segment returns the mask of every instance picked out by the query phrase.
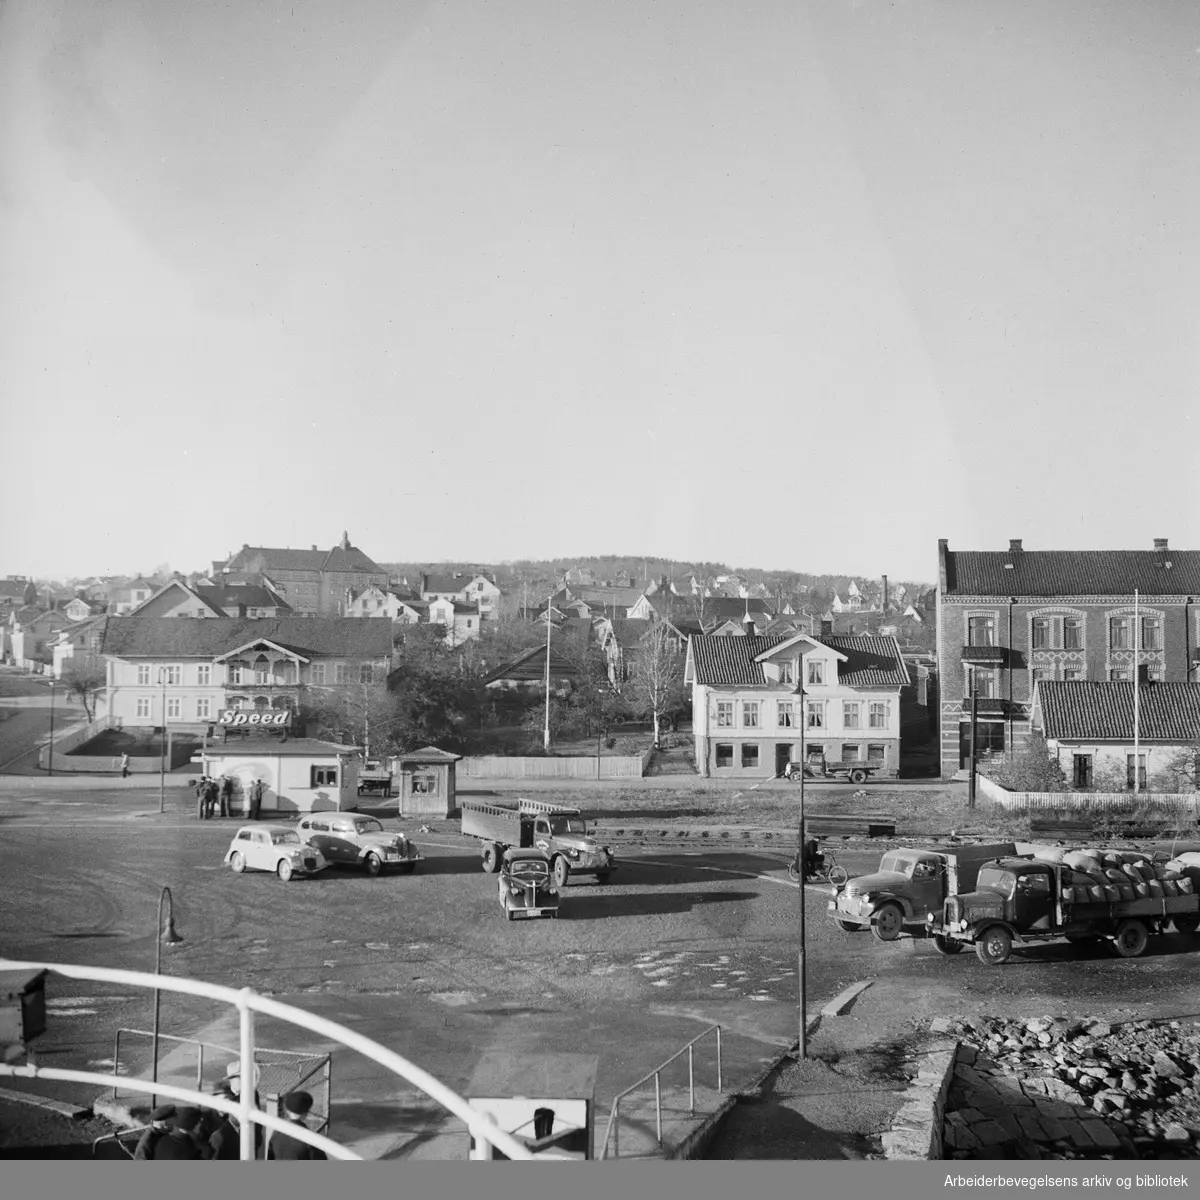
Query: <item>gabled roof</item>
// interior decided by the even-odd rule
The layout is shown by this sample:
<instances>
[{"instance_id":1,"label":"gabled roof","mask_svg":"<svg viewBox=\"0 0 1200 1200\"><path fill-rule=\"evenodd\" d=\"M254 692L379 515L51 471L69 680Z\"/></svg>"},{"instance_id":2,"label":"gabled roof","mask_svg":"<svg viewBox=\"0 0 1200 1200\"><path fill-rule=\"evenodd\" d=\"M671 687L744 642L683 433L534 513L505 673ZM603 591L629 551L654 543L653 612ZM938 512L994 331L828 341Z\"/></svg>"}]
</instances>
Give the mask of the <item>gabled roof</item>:
<instances>
[{"instance_id":1,"label":"gabled roof","mask_svg":"<svg viewBox=\"0 0 1200 1200\"><path fill-rule=\"evenodd\" d=\"M902 686L909 682L909 677L895 639L880 637L816 637L753 636L727 637L704 635L691 637L689 644L695 681L700 684L757 686L765 683L760 657L789 641L810 641L836 651L845 658L838 662L838 683L857 687Z\"/></svg>"},{"instance_id":2,"label":"gabled roof","mask_svg":"<svg viewBox=\"0 0 1200 1200\"><path fill-rule=\"evenodd\" d=\"M392 655L392 623L354 618L311 618L289 617L246 619L221 617L199 620L131 616L109 619L101 649L104 654L125 658L215 658L245 645L267 640L307 658L380 659Z\"/></svg>"},{"instance_id":3,"label":"gabled roof","mask_svg":"<svg viewBox=\"0 0 1200 1200\"><path fill-rule=\"evenodd\" d=\"M422 575L420 592L446 593L462 591L471 581L475 579L477 575L428 573Z\"/></svg>"},{"instance_id":4,"label":"gabled roof","mask_svg":"<svg viewBox=\"0 0 1200 1200\"><path fill-rule=\"evenodd\" d=\"M544 680L546 669L546 646L540 646L528 651L486 675L482 681L485 685L502 679L520 682L535 682ZM550 651L549 666L552 679L578 678L579 670L552 647Z\"/></svg>"},{"instance_id":5,"label":"gabled roof","mask_svg":"<svg viewBox=\"0 0 1200 1200\"><path fill-rule=\"evenodd\" d=\"M136 606L128 615L136 616L155 603L161 596L172 590L176 590L204 605L216 616L224 615L220 607L211 599L207 597L198 589L193 587L178 579L173 579L153 592L147 599Z\"/></svg>"},{"instance_id":6,"label":"gabled roof","mask_svg":"<svg viewBox=\"0 0 1200 1200\"><path fill-rule=\"evenodd\" d=\"M1133 737L1133 683L1101 681L1042 681L1037 684L1035 704L1041 713L1044 735L1049 739L1131 741ZM1139 736L1141 740L1180 743L1194 742L1200 732L1200 683L1154 681L1139 685Z\"/></svg>"},{"instance_id":7,"label":"gabled roof","mask_svg":"<svg viewBox=\"0 0 1200 1200\"><path fill-rule=\"evenodd\" d=\"M939 543L944 595L1052 596L1057 595L1108 595L1131 596L1135 590L1148 595L1194 594L1200 591L1200 552L1163 549L1136 551L1114 550L1073 551L1012 549L1005 551L952 551L944 541Z\"/></svg>"},{"instance_id":8,"label":"gabled roof","mask_svg":"<svg viewBox=\"0 0 1200 1200\"><path fill-rule=\"evenodd\" d=\"M251 563L260 558L263 571L301 571L387 574L358 548L338 545L329 550L253 547L246 545L223 565L228 571L242 571L251 569Z\"/></svg>"},{"instance_id":9,"label":"gabled roof","mask_svg":"<svg viewBox=\"0 0 1200 1200\"><path fill-rule=\"evenodd\" d=\"M607 623L611 628L611 637L621 649L629 649L638 646L652 627L652 622L648 619L611 618Z\"/></svg>"}]
</instances>

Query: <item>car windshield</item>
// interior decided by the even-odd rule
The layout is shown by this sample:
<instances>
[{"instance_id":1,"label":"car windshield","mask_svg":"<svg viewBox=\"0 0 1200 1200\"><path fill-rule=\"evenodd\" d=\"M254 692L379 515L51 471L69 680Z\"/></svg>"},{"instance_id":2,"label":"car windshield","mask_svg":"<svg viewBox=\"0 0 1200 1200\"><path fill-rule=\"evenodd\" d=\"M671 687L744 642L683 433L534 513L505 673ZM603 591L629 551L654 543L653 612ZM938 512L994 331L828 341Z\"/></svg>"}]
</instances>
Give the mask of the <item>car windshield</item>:
<instances>
[{"instance_id":1,"label":"car windshield","mask_svg":"<svg viewBox=\"0 0 1200 1200\"><path fill-rule=\"evenodd\" d=\"M892 872L897 873L907 878L911 877L915 863L914 859L901 854L891 853L883 857L880 867L881 872Z\"/></svg>"},{"instance_id":2,"label":"car windshield","mask_svg":"<svg viewBox=\"0 0 1200 1200\"><path fill-rule=\"evenodd\" d=\"M378 820L370 819L362 819L354 822L354 831L360 834L371 833L380 833L384 832L383 826Z\"/></svg>"},{"instance_id":3,"label":"car windshield","mask_svg":"<svg viewBox=\"0 0 1200 1200\"><path fill-rule=\"evenodd\" d=\"M548 875L548 869L545 863L537 861L518 861L511 864L510 873L513 877L518 877L528 879L545 879Z\"/></svg>"},{"instance_id":4,"label":"car windshield","mask_svg":"<svg viewBox=\"0 0 1200 1200\"><path fill-rule=\"evenodd\" d=\"M299 844L299 837L295 832L289 831L284 831L272 834L272 843L276 845L285 845Z\"/></svg>"},{"instance_id":5,"label":"car windshield","mask_svg":"<svg viewBox=\"0 0 1200 1200\"><path fill-rule=\"evenodd\" d=\"M551 832L556 835L571 834L586 835L586 824L583 818L575 817L553 817L550 821Z\"/></svg>"},{"instance_id":6,"label":"car windshield","mask_svg":"<svg viewBox=\"0 0 1200 1200\"><path fill-rule=\"evenodd\" d=\"M1014 889L1014 879L1011 873L997 867L985 867L980 870L977 880L977 887L981 890L989 890L1000 894L1003 898L1008 899L1012 897Z\"/></svg>"}]
</instances>

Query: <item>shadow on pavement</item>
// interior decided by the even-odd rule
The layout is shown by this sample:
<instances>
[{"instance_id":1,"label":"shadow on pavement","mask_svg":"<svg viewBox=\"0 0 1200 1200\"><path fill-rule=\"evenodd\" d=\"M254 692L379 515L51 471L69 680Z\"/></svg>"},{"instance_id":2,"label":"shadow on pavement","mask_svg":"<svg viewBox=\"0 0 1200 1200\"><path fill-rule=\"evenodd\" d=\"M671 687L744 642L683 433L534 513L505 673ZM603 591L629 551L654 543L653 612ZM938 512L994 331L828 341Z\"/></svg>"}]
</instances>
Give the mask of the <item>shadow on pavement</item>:
<instances>
[{"instance_id":1,"label":"shadow on pavement","mask_svg":"<svg viewBox=\"0 0 1200 1200\"><path fill-rule=\"evenodd\" d=\"M635 892L613 893L595 892L584 895L572 895L569 891L560 911L559 920L588 920L622 916L689 912L698 907L709 904L733 902L758 898L756 893L727 891L679 894Z\"/></svg>"}]
</instances>

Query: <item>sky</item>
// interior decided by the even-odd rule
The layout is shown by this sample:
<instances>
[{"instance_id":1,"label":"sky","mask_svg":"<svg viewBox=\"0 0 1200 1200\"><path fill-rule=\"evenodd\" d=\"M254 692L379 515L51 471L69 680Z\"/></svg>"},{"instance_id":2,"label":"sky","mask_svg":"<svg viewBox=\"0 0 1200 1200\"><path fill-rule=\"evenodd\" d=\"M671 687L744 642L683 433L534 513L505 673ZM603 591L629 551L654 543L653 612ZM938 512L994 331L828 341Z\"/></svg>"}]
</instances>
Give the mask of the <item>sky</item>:
<instances>
[{"instance_id":1,"label":"sky","mask_svg":"<svg viewBox=\"0 0 1200 1200\"><path fill-rule=\"evenodd\" d=\"M0 475L8 505L0 530L0 573L56 578L204 567L243 545L331 547L344 532L375 561L488 561L612 554L936 581L938 538L959 549L1151 549L1153 537L1200 549L1197 447L1200 7L1172 2L773 0L505 0L258 0L253 4L143 0L0 0Z\"/></svg>"}]
</instances>

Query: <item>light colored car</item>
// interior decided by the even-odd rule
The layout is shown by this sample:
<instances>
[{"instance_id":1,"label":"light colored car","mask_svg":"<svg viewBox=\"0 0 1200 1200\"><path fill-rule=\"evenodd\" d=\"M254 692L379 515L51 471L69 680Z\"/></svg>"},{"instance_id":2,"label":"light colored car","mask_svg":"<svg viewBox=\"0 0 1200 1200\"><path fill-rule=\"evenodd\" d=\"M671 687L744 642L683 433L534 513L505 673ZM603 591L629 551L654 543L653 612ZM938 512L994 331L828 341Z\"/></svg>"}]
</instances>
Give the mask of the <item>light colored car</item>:
<instances>
[{"instance_id":1,"label":"light colored car","mask_svg":"<svg viewBox=\"0 0 1200 1200\"><path fill-rule=\"evenodd\" d=\"M326 812L309 814L301 819L296 826L296 834L301 841L317 849L329 864L357 866L365 869L370 875L377 875L388 869L411 873L421 857L415 845L399 830L387 831L378 819L353 813Z\"/></svg>"},{"instance_id":2,"label":"light colored car","mask_svg":"<svg viewBox=\"0 0 1200 1200\"><path fill-rule=\"evenodd\" d=\"M519 917L534 917L547 916L557 919L560 902L560 893L553 879L550 859L539 850L510 848L503 856L498 882L499 901L510 921Z\"/></svg>"},{"instance_id":3,"label":"light colored car","mask_svg":"<svg viewBox=\"0 0 1200 1200\"><path fill-rule=\"evenodd\" d=\"M276 872L282 880L287 881L297 875L312 875L324 869L328 864L319 850L303 844L291 826L272 824L254 824L241 827L232 840L224 860L237 873L252 869Z\"/></svg>"}]
</instances>

